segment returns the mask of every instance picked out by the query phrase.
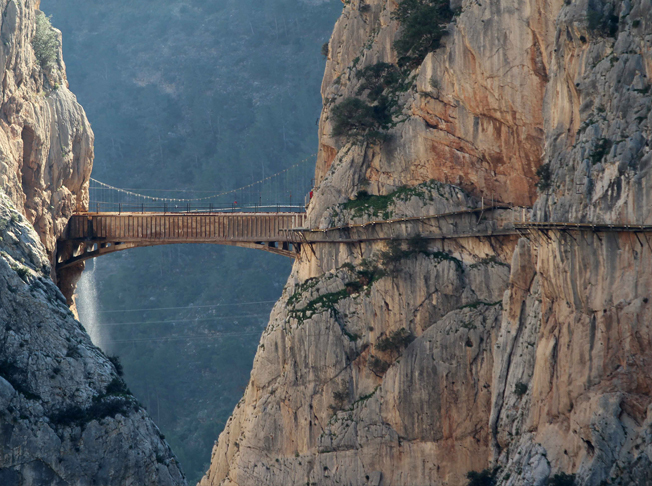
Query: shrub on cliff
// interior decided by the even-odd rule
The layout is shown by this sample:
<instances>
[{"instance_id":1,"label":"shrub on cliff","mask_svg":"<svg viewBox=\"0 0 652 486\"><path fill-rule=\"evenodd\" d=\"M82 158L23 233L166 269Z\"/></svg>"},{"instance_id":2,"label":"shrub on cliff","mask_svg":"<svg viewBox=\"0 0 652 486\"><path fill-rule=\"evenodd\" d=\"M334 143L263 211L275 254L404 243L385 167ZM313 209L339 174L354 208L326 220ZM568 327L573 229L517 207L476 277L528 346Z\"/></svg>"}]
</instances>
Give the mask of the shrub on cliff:
<instances>
[{"instance_id":1,"label":"shrub on cliff","mask_svg":"<svg viewBox=\"0 0 652 486\"><path fill-rule=\"evenodd\" d=\"M467 472L467 479L470 481L466 484L469 486L493 486L496 484L495 477L495 473L492 471L486 469L480 472L472 471Z\"/></svg>"},{"instance_id":2,"label":"shrub on cliff","mask_svg":"<svg viewBox=\"0 0 652 486\"><path fill-rule=\"evenodd\" d=\"M399 65L415 68L420 65L428 54L440 47L440 41L446 32L446 25L454 18L454 12L451 10L449 0L401 0L394 14L394 18L399 22L402 28L399 37L394 44L399 60Z\"/></svg>"},{"instance_id":3,"label":"shrub on cliff","mask_svg":"<svg viewBox=\"0 0 652 486\"><path fill-rule=\"evenodd\" d=\"M415 338L413 334L404 328L399 329L399 330L392 332L389 336L379 339L374 346L376 350L383 352L396 352L409 345Z\"/></svg>"},{"instance_id":4,"label":"shrub on cliff","mask_svg":"<svg viewBox=\"0 0 652 486\"><path fill-rule=\"evenodd\" d=\"M544 192L552 186L552 172L548 163L546 163L537 169L536 175L540 178L536 184L536 185L540 192Z\"/></svg>"},{"instance_id":5,"label":"shrub on cliff","mask_svg":"<svg viewBox=\"0 0 652 486\"><path fill-rule=\"evenodd\" d=\"M573 474L559 473L550 478L548 482L548 486L575 486L575 475Z\"/></svg>"},{"instance_id":6,"label":"shrub on cliff","mask_svg":"<svg viewBox=\"0 0 652 486\"><path fill-rule=\"evenodd\" d=\"M51 24L50 19L42 11L36 10L36 30L35 35L32 41L33 50L39 63L42 68L54 67L58 59L59 47L59 41L58 36Z\"/></svg>"},{"instance_id":7,"label":"shrub on cliff","mask_svg":"<svg viewBox=\"0 0 652 486\"><path fill-rule=\"evenodd\" d=\"M388 369L390 365L389 363L383 360L372 355L368 361L368 367L372 373L380 377L382 377Z\"/></svg>"},{"instance_id":8,"label":"shrub on cliff","mask_svg":"<svg viewBox=\"0 0 652 486\"><path fill-rule=\"evenodd\" d=\"M382 140L384 137L383 131L387 129L392 121L392 117L390 113L388 103L381 99L377 104L373 106L358 98L349 97L334 107L332 111L333 123L333 128L332 135L336 137L344 136L349 140L360 142L365 141L373 143Z\"/></svg>"},{"instance_id":9,"label":"shrub on cliff","mask_svg":"<svg viewBox=\"0 0 652 486\"><path fill-rule=\"evenodd\" d=\"M361 95L366 92L366 97L371 101L378 101L387 90L389 92L388 97L393 98L398 91L405 91L409 86L406 82L408 76L395 65L383 62L381 62L365 67L357 72L356 76L361 82L356 94Z\"/></svg>"}]
</instances>

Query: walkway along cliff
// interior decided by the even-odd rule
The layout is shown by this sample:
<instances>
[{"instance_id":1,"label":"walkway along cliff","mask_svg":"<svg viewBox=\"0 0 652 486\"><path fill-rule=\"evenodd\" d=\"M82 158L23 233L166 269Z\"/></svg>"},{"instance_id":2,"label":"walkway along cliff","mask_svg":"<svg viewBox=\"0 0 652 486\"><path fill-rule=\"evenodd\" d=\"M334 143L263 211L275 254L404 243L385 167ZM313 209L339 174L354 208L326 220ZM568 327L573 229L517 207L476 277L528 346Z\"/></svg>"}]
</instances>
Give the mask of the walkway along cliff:
<instances>
[{"instance_id":1,"label":"walkway along cliff","mask_svg":"<svg viewBox=\"0 0 652 486\"><path fill-rule=\"evenodd\" d=\"M0 67L3 78L0 129L0 485L182 485L186 482L173 454L156 426L128 389L120 376L120 369L97 348L69 309L67 300L51 279L58 276L60 285L71 298L80 267L55 275L56 244L73 212L88 209L88 183L93 161L93 134L85 114L68 87L61 52L61 35L38 9L39 0L0 0Z\"/></svg>"},{"instance_id":2,"label":"walkway along cliff","mask_svg":"<svg viewBox=\"0 0 652 486\"><path fill-rule=\"evenodd\" d=\"M485 470L501 485L575 484L579 486L650 484L652 477L651 253L650 236L636 231L567 231L546 222L615 226L650 225L652 90L652 5L649 0L627 2L539 0L440 3L415 1L352 0L346 3L330 42L324 83L316 193L308 210L308 227L325 233L362 231L357 225L378 220L417 219L402 224L404 235L391 234L396 225L367 225L368 241L315 242L305 246L261 340L248 387L213 450L212 463L201 485L466 485L468 472ZM544 227L498 238L429 239L418 236L429 231L470 232L477 219L467 218L423 222L419 217L482 208L484 199L512 206L533 206L528 218ZM420 30L416 14L433 19L432 29Z\"/></svg>"}]
</instances>

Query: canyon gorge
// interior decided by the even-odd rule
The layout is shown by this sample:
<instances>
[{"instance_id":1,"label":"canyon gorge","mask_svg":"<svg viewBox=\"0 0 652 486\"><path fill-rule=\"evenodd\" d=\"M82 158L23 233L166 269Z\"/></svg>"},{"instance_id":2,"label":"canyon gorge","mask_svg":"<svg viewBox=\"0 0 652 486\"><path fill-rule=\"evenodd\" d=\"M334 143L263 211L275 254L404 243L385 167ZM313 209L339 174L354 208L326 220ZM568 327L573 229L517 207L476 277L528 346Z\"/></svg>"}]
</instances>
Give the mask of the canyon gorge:
<instances>
[{"instance_id":1,"label":"canyon gorge","mask_svg":"<svg viewBox=\"0 0 652 486\"><path fill-rule=\"evenodd\" d=\"M468 485L652 485L652 239L647 232L558 230L497 233L494 229L527 222L651 225L652 0L452 0L347 0L327 45L322 99L314 193L307 208L308 228L340 239L304 245L258 344L248 385L213 448L210 466L200 486L298 485L459 486ZM3 73L0 132L0 343L0 485L186 485L181 466L156 424L126 385L120 364L94 345L74 314L74 288L83 267L56 275L57 253L77 250L58 243L71 214L88 210L94 135L85 113L68 87L59 31L51 27L36 0L0 0ZM59 46L55 53L42 52L39 39ZM460 237L428 237L440 231ZM423 31L426 14L435 19Z\"/></svg>"}]
</instances>

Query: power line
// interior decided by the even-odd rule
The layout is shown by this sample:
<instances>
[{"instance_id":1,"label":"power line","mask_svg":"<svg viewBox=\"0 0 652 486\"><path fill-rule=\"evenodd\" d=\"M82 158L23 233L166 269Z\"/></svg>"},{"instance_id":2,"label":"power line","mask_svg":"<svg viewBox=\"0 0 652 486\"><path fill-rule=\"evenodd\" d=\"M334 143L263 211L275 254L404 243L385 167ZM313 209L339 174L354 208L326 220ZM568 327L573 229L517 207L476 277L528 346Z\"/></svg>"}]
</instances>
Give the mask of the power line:
<instances>
[{"instance_id":1,"label":"power line","mask_svg":"<svg viewBox=\"0 0 652 486\"><path fill-rule=\"evenodd\" d=\"M103 341L103 344L135 343L145 342L149 343L154 342L181 341L186 340L190 341L199 339L201 340L237 336L259 335L263 332L262 328L260 331L221 333L214 333L192 336L173 336L167 337L145 338L123 339Z\"/></svg>"},{"instance_id":2,"label":"power line","mask_svg":"<svg viewBox=\"0 0 652 486\"><path fill-rule=\"evenodd\" d=\"M100 327L111 326L125 326L130 325L153 324L174 324L184 322L189 322L210 321L243 318L269 317L269 314L248 314L250 315L228 316L221 316L204 318L190 319L179 319L159 321L145 321L121 323L100 323L99 325Z\"/></svg>"},{"instance_id":3,"label":"power line","mask_svg":"<svg viewBox=\"0 0 652 486\"><path fill-rule=\"evenodd\" d=\"M148 308L136 309L108 310L102 310L96 312L100 313L108 313L131 312L157 311L160 310L169 310L192 309L226 307L236 306L253 305L276 303L276 300L268 300L270 301L247 302L236 303L220 304L207 305L193 306L171 307Z\"/></svg>"}]
</instances>

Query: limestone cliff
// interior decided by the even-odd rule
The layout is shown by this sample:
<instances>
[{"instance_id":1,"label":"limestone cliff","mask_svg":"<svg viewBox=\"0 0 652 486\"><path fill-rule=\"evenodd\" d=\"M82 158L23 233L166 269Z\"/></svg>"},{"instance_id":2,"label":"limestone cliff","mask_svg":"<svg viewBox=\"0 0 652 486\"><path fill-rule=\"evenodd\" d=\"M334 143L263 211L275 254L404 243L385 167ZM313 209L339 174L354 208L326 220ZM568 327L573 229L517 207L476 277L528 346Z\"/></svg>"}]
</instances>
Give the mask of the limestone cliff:
<instances>
[{"instance_id":1,"label":"limestone cliff","mask_svg":"<svg viewBox=\"0 0 652 486\"><path fill-rule=\"evenodd\" d=\"M51 278L57 250L57 240L73 211L86 209L88 202L88 186L93 154L93 135L83 110L67 87L64 64L61 59L61 35L49 25L36 0L0 0L0 39L0 65L2 69L2 92L0 124L0 485L173 485L186 484L175 458L160 432L120 378L120 370L96 347L68 307L66 299ZM71 294L75 276L74 272L65 276Z\"/></svg>"},{"instance_id":2,"label":"limestone cliff","mask_svg":"<svg viewBox=\"0 0 652 486\"><path fill-rule=\"evenodd\" d=\"M316 170L318 185L309 212L311 226L351 236L355 231L331 229L351 223L435 215L485 206L492 200L534 209L490 212L482 223L468 216L368 225L366 242L306 246L261 341L248 387L213 451L212 465L201 485L307 484L396 485L466 485L468 472L485 470L501 485L575 484L579 486L652 483L652 425L650 308L652 247L647 234L621 233L533 232L523 237L482 237L442 240L414 237L446 226L462 235L493 220L525 217L540 221L650 223L650 141L652 5L650 1L506 0L453 2L453 11L440 45L414 66L393 94L388 80L379 91L397 108L381 137L352 140L338 135L338 108L352 98L371 98L368 80L373 73L397 72L396 39L405 35L393 0L346 1L328 47L329 55L322 92L325 105L320 124L320 156ZM382 106L376 94L375 113Z\"/></svg>"}]
</instances>

